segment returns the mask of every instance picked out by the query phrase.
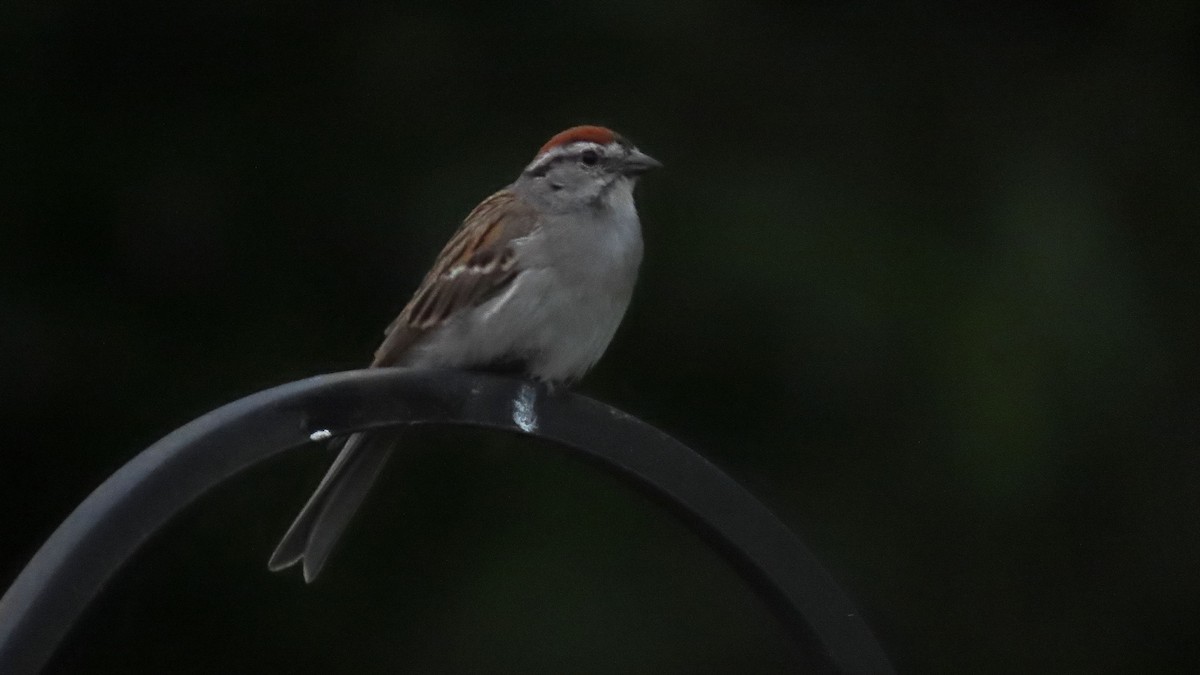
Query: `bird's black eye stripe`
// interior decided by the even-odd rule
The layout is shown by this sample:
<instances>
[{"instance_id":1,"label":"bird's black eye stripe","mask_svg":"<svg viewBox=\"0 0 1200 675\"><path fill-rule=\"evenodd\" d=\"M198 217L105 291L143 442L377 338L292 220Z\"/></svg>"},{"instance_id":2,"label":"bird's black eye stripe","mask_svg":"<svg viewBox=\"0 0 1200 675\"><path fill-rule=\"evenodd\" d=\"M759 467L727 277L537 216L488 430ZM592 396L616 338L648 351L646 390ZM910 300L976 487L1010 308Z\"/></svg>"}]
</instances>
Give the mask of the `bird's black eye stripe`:
<instances>
[{"instance_id":1,"label":"bird's black eye stripe","mask_svg":"<svg viewBox=\"0 0 1200 675\"><path fill-rule=\"evenodd\" d=\"M580 156L582 163L588 166L594 166L599 160L599 155L595 150L589 149L583 151Z\"/></svg>"}]
</instances>

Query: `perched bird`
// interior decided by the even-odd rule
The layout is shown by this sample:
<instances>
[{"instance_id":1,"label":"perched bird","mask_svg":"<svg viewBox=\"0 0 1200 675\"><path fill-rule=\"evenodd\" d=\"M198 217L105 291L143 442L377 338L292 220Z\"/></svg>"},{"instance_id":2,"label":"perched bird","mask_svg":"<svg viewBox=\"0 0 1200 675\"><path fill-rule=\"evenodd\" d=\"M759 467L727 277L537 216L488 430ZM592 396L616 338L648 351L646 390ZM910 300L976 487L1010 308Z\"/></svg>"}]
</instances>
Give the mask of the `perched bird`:
<instances>
[{"instance_id":1,"label":"perched bird","mask_svg":"<svg viewBox=\"0 0 1200 675\"><path fill-rule=\"evenodd\" d=\"M550 138L512 184L485 199L468 216L444 248L407 305L387 329L370 367L444 367L466 369L509 368L547 384L567 384L581 377L604 353L628 307L643 253L640 225L632 194L639 176L662 165L608 128L578 125ZM385 433L352 434L272 555L268 567L275 572L302 561L305 581L313 581L389 456L395 438Z\"/></svg>"}]
</instances>

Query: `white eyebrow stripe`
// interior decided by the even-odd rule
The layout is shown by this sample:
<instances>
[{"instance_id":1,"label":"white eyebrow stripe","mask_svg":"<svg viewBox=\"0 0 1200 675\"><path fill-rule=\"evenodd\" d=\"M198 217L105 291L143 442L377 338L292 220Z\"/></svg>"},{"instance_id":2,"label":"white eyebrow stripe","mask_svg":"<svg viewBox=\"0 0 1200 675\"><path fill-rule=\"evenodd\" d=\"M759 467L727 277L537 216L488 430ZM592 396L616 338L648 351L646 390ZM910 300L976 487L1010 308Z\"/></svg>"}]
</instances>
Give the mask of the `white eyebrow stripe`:
<instances>
[{"instance_id":1,"label":"white eyebrow stripe","mask_svg":"<svg viewBox=\"0 0 1200 675\"><path fill-rule=\"evenodd\" d=\"M590 141L575 141L566 145L557 146L552 148L536 158L525 168L524 172L532 172L537 170L563 156L577 153L581 151L585 148L593 148L597 149L610 150L619 144L615 142L611 143L606 146Z\"/></svg>"}]
</instances>

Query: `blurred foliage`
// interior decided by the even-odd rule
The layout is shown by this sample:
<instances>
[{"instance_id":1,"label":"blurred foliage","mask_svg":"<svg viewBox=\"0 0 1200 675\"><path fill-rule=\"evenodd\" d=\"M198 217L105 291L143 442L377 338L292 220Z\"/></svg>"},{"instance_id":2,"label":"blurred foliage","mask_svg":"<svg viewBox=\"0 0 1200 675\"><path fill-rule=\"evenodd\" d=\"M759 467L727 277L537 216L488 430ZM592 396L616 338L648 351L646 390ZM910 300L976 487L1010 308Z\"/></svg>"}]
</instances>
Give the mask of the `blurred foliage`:
<instances>
[{"instance_id":1,"label":"blurred foliage","mask_svg":"<svg viewBox=\"0 0 1200 675\"><path fill-rule=\"evenodd\" d=\"M235 397L306 375L361 366L453 227L477 200L511 180L546 136L575 122L613 125L668 165L639 189L648 253L638 293L617 341L582 390L653 422L699 449L753 490L808 541L855 598L903 672L1188 672L1200 662L1200 349L1200 87L1200 6L1190 2L1007 3L985 7L933 2L302 3L70 3L53 0L0 4L0 317L0 402L10 439L0 457L0 580L5 587L60 520L111 471L168 430ZM318 584L265 572L266 557L330 459L316 450L273 462L200 502L134 560L65 643L50 672L783 672L791 648L762 605L692 535L618 484L545 448L479 434L414 433Z\"/></svg>"}]
</instances>

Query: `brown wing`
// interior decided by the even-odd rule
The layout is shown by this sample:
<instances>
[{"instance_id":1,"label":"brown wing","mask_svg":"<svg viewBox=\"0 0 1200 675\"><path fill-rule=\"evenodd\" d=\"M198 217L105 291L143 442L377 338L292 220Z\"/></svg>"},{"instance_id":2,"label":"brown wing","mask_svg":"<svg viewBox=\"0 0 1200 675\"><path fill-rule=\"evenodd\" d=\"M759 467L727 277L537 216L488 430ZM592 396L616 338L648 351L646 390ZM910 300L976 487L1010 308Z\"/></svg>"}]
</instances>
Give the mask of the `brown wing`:
<instances>
[{"instance_id":1,"label":"brown wing","mask_svg":"<svg viewBox=\"0 0 1200 675\"><path fill-rule=\"evenodd\" d=\"M372 368L396 365L416 340L427 331L440 325L461 309L476 306L504 288L516 276L513 241L530 233L538 224L534 211L509 190L502 190L487 198L470 213L439 255L433 267L404 309L386 330L386 338L375 353Z\"/></svg>"}]
</instances>

